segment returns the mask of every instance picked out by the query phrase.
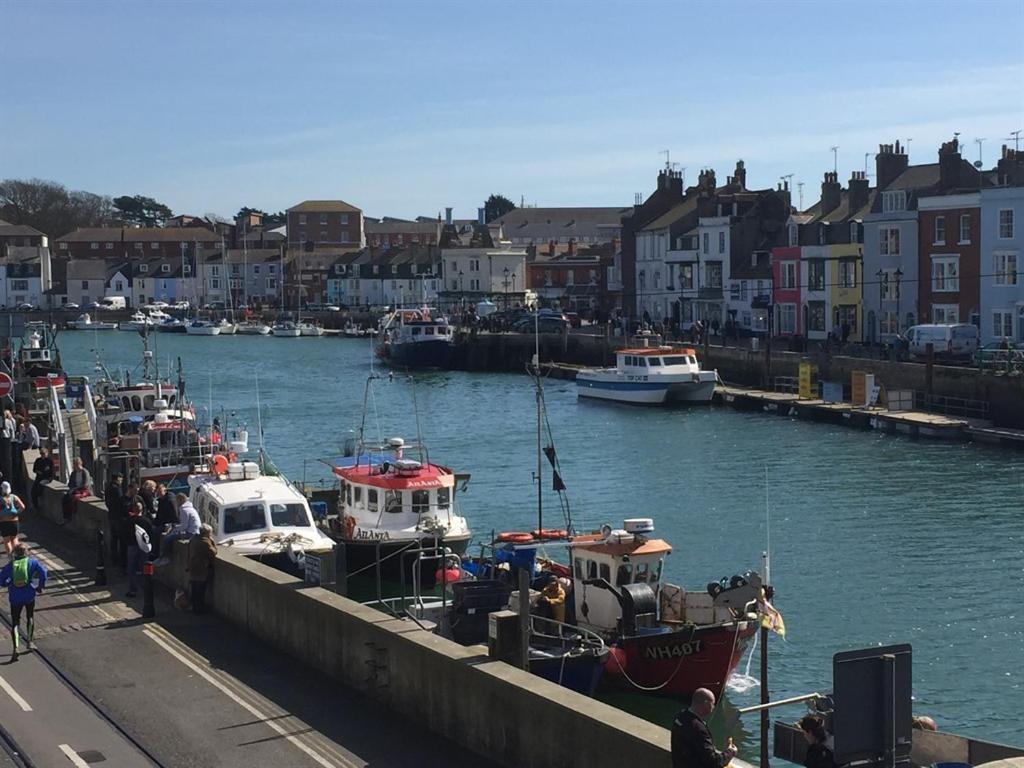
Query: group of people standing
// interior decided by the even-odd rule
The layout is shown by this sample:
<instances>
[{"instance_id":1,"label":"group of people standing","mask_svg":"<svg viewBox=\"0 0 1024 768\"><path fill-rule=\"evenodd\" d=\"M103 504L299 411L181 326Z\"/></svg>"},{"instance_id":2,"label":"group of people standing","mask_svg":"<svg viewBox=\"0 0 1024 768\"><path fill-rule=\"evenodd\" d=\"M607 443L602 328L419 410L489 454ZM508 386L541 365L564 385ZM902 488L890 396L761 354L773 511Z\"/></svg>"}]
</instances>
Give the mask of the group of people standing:
<instances>
[{"instance_id":1,"label":"group of people standing","mask_svg":"<svg viewBox=\"0 0 1024 768\"><path fill-rule=\"evenodd\" d=\"M171 494L165 485L149 480L125 485L123 475L114 473L104 491L110 534L109 550L112 562L124 570L128 578L127 598L138 595L139 579L145 562L169 563L173 543L178 540L188 540L188 567L193 611L200 613L205 611L206 586L217 548L212 536L212 527L201 523L198 513L185 494Z\"/></svg>"}]
</instances>

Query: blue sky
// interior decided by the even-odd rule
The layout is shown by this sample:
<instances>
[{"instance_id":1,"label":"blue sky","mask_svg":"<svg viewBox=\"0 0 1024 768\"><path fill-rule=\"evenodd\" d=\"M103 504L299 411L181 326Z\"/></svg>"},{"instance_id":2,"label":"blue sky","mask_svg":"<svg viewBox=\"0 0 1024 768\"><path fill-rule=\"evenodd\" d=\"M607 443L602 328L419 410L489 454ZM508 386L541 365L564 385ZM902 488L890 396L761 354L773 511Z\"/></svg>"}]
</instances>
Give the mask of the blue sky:
<instances>
[{"instance_id":1,"label":"blue sky","mask_svg":"<svg viewBox=\"0 0 1024 768\"><path fill-rule=\"evenodd\" d=\"M667 148L692 182L701 167L713 167L722 181L740 157L746 161L749 186L773 186L784 173L804 183L805 205L817 199L822 173L832 168L831 146L838 145L839 174L845 181L882 142L911 138L911 163L933 162L939 143L960 130L969 160L977 159L976 137L984 137L984 159L991 166L1005 137L1024 124L1024 0L976 2L768 2L762 3L628 2L188 2L0 2L0 177L41 177L98 193L151 195L179 212L233 214L242 204L277 211L306 198L342 198L377 216L435 215L449 205L469 217L492 191L539 205L630 205L635 192L649 193Z\"/></svg>"}]
</instances>

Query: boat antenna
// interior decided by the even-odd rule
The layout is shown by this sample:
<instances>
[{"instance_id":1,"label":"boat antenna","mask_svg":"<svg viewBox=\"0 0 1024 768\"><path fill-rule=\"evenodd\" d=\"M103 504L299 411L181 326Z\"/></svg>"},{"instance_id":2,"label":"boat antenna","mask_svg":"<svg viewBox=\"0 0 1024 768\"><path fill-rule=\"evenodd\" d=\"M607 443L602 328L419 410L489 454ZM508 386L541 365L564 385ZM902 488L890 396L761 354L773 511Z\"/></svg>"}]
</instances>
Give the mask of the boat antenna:
<instances>
[{"instance_id":1,"label":"boat antenna","mask_svg":"<svg viewBox=\"0 0 1024 768\"><path fill-rule=\"evenodd\" d=\"M535 352L533 360L533 373L535 381L536 393L535 392L537 411L537 468L536 472L537 496L538 531L543 530L543 487L542 464L542 412L543 396L542 383L540 374L539 339L539 308L535 302L534 310L535 318Z\"/></svg>"},{"instance_id":2,"label":"boat antenna","mask_svg":"<svg viewBox=\"0 0 1024 768\"><path fill-rule=\"evenodd\" d=\"M424 454L420 416L416 392L415 379L410 375L408 378L411 386L412 396L416 426L416 433L417 445L419 452L421 465L428 463Z\"/></svg>"},{"instance_id":3,"label":"boat antenna","mask_svg":"<svg viewBox=\"0 0 1024 768\"><path fill-rule=\"evenodd\" d=\"M264 433L262 419L262 411L260 399L259 377L257 372L255 378L257 413L257 425L260 441L259 453L261 466L261 472L264 471L265 462L264 459Z\"/></svg>"},{"instance_id":4,"label":"boat antenna","mask_svg":"<svg viewBox=\"0 0 1024 768\"><path fill-rule=\"evenodd\" d=\"M764 468L765 515L766 537L766 548L763 557L765 574L764 572L763 584L771 585L770 574L770 512L768 467L766 462Z\"/></svg>"}]
</instances>

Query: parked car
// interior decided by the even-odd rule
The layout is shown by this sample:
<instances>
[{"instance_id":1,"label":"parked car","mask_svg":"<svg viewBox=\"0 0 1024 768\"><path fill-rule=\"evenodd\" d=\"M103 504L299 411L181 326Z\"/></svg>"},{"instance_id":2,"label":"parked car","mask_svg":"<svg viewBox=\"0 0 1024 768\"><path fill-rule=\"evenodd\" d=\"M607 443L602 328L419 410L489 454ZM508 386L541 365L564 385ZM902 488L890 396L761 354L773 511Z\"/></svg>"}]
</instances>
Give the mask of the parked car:
<instances>
[{"instance_id":1,"label":"parked car","mask_svg":"<svg viewBox=\"0 0 1024 768\"><path fill-rule=\"evenodd\" d=\"M72 302L66 302L62 307L63 309L68 310L76 310L80 309L80 305L76 303Z\"/></svg>"},{"instance_id":2,"label":"parked car","mask_svg":"<svg viewBox=\"0 0 1024 768\"><path fill-rule=\"evenodd\" d=\"M156 301L143 305L143 309L148 311L159 310L163 310L171 306L165 302L161 301Z\"/></svg>"},{"instance_id":3,"label":"parked car","mask_svg":"<svg viewBox=\"0 0 1024 768\"><path fill-rule=\"evenodd\" d=\"M304 308L305 311L312 312L321 312L325 310L324 304L318 303L307 303Z\"/></svg>"},{"instance_id":4,"label":"parked car","mask_svg":"<svg viewBox=\"0 0 1024 768\"><path fill-rule=\"evenodd\" d=\"M16 305L15 309L19 311L32 311L37 308L32 304L27 302L23 302Z\"/></svg>"},{"instance_id":5,"label":"parked car","mask_svg":"<svg viewBox=\"0 0 1024 768\"><path fill-rule=\"evenodd\" d=\"M535 318L531 316L526 318L521 319L513 324L512 330L522 333L532 333L535 331L542 333L560 333L565 331L569 326L569 321L562 317L555 315L540 315Z\"/></svg>"},{"instance_id":6,"label":"parked car","mask_svg":"<svg viewBox=\"0 0 1024 768\"><path fill-rule=\"evenodd\" d=\"M99 308L104 309L118 310L127 308L126 296L108 296L98 300Z\"/></svg>"},{"instance_id":7,"label":"parked car","mask_svg":"<svg viewBox=\"0 0 1024 768\"><path fill-rule=\"evenodd\" d=\"M974 358L979 366L997 366L1001 364L1008 364L1013 365L1024 363L1024 347L1007 339L1001 339L987 344L979 348Z\"/></svg>"},{"instance_id":8,"label":"parked car","mask_svg":"<svg viewBox=\"0 0 1024 768\"><path fill-rule=\"evenodd\" d=\"M935 356L949 358L973 358L979 346L979 332L977 326L970 324L926 324L910 327L907 332L911 358L923 358L927 353L927 345L931 343Z\"/></svg>"},{"instance_id":9,"label":"parked car","mask_svg":"<svg viewBox=\"0 0 1024 768\"><path fill-rule=\"evenodd\" d=\"M227 308L225 302L219 301L215 301L207 304L202 308L210 311L223 311Z\"/></svg>"},{"instance_id":10,"label":"parked car","mask_svg":"<svg viewBox=\"0 0 1024 768\"><path fill-rule=\"evenodd\" d=\"M190 309L190 302L186 300L175 302L172 306L173 309L186 311Z\"/></svg>"},{"instance_id":11,"label":"parked car","mask_svg":"<svg viewBox=\"0 0 1024 768\"><path fill-rule=\"evenodd\" d=\"M325 311L334 312L341 312L341 306L331 304L327 304L323 306Z\"/></svg>"}]
</instances>

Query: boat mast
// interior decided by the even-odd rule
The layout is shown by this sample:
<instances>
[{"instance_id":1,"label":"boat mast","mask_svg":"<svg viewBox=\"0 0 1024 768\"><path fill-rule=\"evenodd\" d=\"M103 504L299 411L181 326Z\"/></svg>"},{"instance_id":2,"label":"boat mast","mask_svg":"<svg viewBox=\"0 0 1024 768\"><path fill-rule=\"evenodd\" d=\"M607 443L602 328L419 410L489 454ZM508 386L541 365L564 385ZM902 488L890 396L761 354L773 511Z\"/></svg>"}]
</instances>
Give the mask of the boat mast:
<instances>
[{"instance_id":1,"label":"boat mast","mask_svg":"<svg viewBox=\"0 0 1024 768\"><path fill-rule=\"evenodd\" d=\"M542 503L543 491L542 468L542 394L540 372L539 349L539 307L535 306L535 341L534 372L536 387L537 423L537 496L538 531L543 530L543 520Z\"/></svg>"}]
</instances>

